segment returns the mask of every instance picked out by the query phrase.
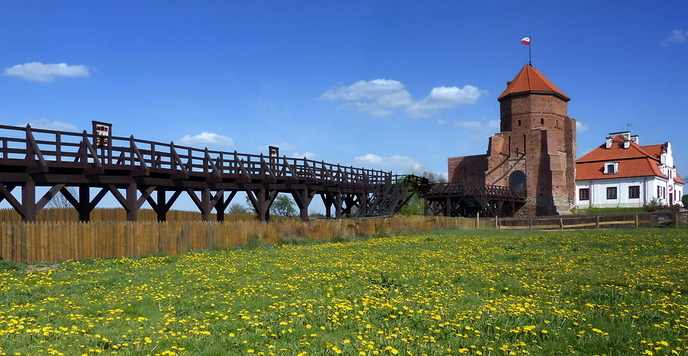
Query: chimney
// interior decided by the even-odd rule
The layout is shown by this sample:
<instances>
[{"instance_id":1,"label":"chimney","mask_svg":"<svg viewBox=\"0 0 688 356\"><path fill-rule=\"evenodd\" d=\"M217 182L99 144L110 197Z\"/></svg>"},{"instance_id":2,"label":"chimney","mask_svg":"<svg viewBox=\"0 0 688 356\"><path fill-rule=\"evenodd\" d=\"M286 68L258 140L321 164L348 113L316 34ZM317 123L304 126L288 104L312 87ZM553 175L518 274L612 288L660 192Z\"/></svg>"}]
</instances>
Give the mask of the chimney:
<instances>
[{"instance_id":1,"label":"chimney","mask_svg":"<svg viewBox=\"0 0 688 356\"><path fill-rule=\"evenodd\" d=\"M632 142L627 140L625 141L624 141L623 145L624 149L628 149L630 146L630 142Z\"/></svg>"},{"instance_id":2,"label":"chimney","mask_svg":"<svg viewBox=\"0 0 688 356\"><path fill-rule=\"evenodd\" d=\"M638 135L632 135L630 139L631 141L632 142L638 145L639 145L639 139Z\"/></svg>"},{"instance_id":3,"label":"chimney","mask_svg":"<svg viewBox=\"0 0 688 356\"><path fill-rule=\"evenodd\" d=\"M611 148L612 144L612 137L607 137L606 140L606 148L609 149Z\"/></svg>"}]
</instances>

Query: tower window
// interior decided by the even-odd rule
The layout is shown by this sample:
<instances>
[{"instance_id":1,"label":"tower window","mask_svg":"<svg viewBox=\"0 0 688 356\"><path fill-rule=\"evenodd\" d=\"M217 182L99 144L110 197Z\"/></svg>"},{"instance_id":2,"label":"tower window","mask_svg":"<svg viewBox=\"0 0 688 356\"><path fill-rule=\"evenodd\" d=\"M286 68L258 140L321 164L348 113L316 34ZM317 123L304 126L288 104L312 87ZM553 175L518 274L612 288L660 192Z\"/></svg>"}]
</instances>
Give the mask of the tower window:
<instances>
[{"instance_id":1,"label":"tower window","mask_svg":"<svg viewBox=\"0 0 688 356\"><path fill-rule=\"evenodd\" d=\"M541 118L540 121L541 124L544 125L544 118Z\"/></svg>"},{"instance_id":2,"label":"tower window","mask_svg":"<svg viewBox=\"0 0 688 356\"><path fill-rule=\"evenodd\" d=\"M517 122L518 126L521 126L521 120L518 120Z\"/></svg>"}]
</instances>

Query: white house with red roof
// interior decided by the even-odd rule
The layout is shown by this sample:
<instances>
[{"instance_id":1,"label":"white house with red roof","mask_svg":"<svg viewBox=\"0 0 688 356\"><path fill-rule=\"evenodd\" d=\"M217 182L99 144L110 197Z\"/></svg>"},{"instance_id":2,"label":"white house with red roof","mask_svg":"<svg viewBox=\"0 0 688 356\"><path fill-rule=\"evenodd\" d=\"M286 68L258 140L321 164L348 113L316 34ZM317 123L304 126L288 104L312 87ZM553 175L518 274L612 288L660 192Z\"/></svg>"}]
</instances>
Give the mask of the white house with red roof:
<instances>
[{"instance_id":1,"label":"white house with red roof","mask_svg":"<svg viewBox=\"0 0 688 356\"><path fill-rule=\"evenodd\" d=\"M637 135L631 135L629 131L610 133L605 143L576 161L576 207L581 208L596 207L600 208L611 207L641 207L653 200L665 205L682 205L682 199L685 183L678 173L674 164L673 155L670 142L656 145L641 146Z\"/></svg>"}]
</instances>

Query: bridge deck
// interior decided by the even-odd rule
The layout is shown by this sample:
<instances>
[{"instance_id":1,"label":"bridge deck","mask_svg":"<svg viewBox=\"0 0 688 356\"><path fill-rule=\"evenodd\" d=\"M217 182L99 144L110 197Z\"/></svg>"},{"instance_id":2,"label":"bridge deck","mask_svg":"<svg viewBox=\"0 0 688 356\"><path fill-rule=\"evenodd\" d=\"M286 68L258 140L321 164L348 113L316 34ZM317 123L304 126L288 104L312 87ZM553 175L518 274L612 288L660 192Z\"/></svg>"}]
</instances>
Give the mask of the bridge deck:
<instances>
[{"instance_id":1,"label":"bridge deck","mask_svg":"<svg viewBox=\"0 0 688 356\"><path fill-rule=\"evenodd\" d=\"M291 193L300 209L302 218L307 216L307 207L315 194L321 194L328 210L334 204L337 216L346 213L380 185L387 184L395 179L391 172L340 165L300 158L277 157L202 149L124 137L109 137L105 146L96 145L97 136L84 132L78 133L0 125L0 201L5 199L27 220L32 220L37 212L60 190L80 212L83 219L105 194L111 192L128 212L128 217L135 221L137 209L147 200L164 220L164 214L181 192L187 192L206 218L212 209L217 210L218 218L230 202L222 196L225 192L231 193L229 200L239 191L247 192L260 217L267 220L269 206L278 192ZM31 192L37 186L51 187L51 191L37 202ZM93 201L89 198L87 188L98 187L103 189ZM18 186L22 186L22 202L17 201L10 192ZM80 187L79 197L70 197L65 186ZM165 191L174 192L173 198L166 200ZM158 200L153 199L152 194L158 192ZM118 189L125 189L125 194L118 193Z\"/></svg>"},{"instance_id":2,"label":"bridge deck","mask_svg":"<svg viewBox=\"0 0 688 356\"><path fill-rule=\"evenodd\" d=\"M467 184L438 183L430 185L422 195L426 200L426 215L429 214L451 216L471 216L477 213L483 212L493 216L499 216L512 215L526 202L526 191L523 189L517 189L508 187L491 185L483 186L479 186Z\"/></svg>"}]
</instances>

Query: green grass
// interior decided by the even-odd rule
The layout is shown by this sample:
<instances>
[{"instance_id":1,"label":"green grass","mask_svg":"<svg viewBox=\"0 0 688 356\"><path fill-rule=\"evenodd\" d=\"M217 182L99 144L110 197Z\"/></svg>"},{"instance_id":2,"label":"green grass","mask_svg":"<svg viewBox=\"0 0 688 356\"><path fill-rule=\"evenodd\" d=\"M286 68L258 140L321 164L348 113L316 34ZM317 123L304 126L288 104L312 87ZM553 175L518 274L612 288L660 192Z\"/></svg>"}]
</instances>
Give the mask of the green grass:
<instances>
[{"instance_id":1,"label":"green grass","mask_svg":"<svg viewBox=\"0 0 688 356\"><path fill-rule=\"evenodd\" d=\"M662 355L685 354L688 343L688 262L688 229L656 228L557 232L473 230L447 230L335 243L304 245L300 239L282 241L279 247L200 252L171 257L153 256L63 263L59 269L33 272L10 265L0 271L0 354L15 355L63 354L172 355L480 355L562 355Z\"/></svg>"},{"instance_id":2,"label":"green grass","mask_svg":"<svg viewBox=\"0 0 688 356\"><path fill-rule=\"evenodd\" d=\"M639 213L643 213L647 210L643 207L617 207L615 208L594 208L580 209L576 209L575 214L593 214L597 215L602 214L616 214Z\"/></svg>"}]
</instances>

